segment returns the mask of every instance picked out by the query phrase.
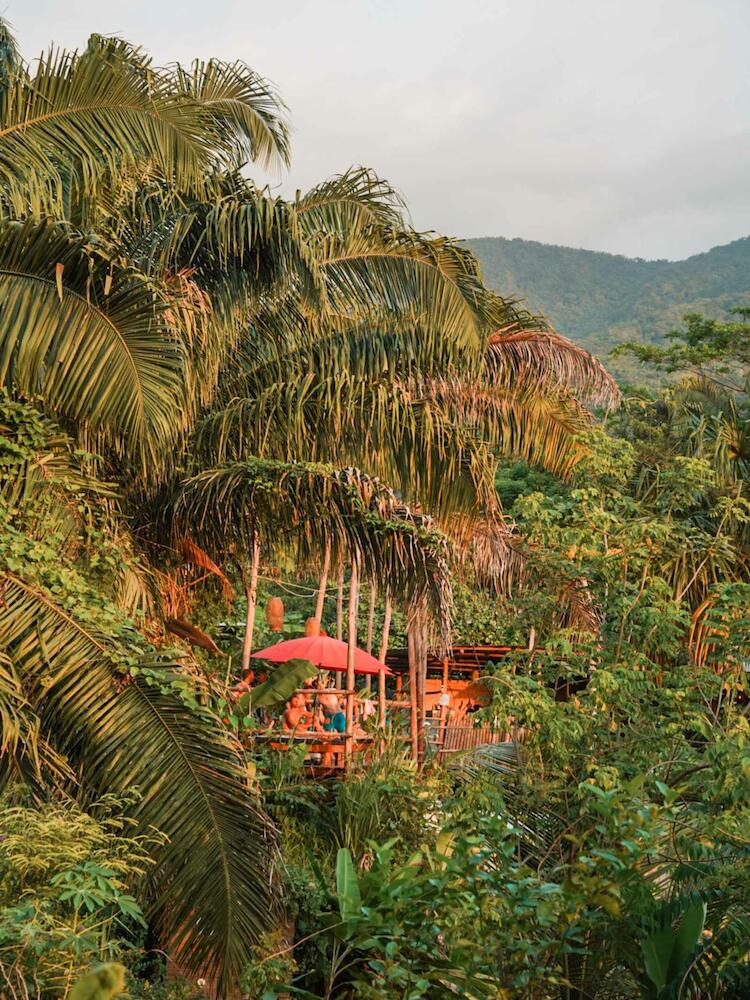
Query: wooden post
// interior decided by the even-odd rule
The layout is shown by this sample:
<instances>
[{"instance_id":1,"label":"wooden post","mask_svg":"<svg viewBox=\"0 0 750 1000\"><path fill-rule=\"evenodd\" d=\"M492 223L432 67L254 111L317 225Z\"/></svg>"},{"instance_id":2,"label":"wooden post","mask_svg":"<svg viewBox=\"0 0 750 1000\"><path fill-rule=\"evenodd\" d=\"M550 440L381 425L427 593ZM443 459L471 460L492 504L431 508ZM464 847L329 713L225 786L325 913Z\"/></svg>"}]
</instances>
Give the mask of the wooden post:
<instances>
[{"instance_id":1,"label":"wooden post","mask_svg":"<svg viewBox=\"0 0 750 1000\"><path fill-rule=\"evenodd\" d=\"M336 626L336 637L339 641L343 641L343 602L344 580L344 568L342 563L339 567L337 585Z\"/></svg>"},{"instance_id":2,"label":"wooden post","mask_svg":"<svg viewBox=\"0 0 750 1000\"><path fill-rule=\"evenodd\" d=\"M388 649L390 628L392 615L392 601L390 591L387 590L385 596L384 619L381 643L378 659L385 664Z\"/></svg>"},{"instance_id":3,"label":"wooden post","mask_svg":"<svg viewBox=\"0 0 750 1000\"><path fill-rule=\"evenodd\" d=\"M336 637L339 641L343 641L343 603L344 581L344 572L343 561L339 566L337 584L336 623ZM341 689L342 685L341 674L337 671L334 681L336 687Z\"/></svg>"},{"instance_id":4,"label":"wooden post","mask_svg":"<svg viewBox=\"0 0 750 1000\"><path fill-rule=\"evenodd\" d=\"M412 757L416 762L418 758L419 745L418 734L417 693L417 664L416 639L413 618L407 624L408 659L409 669L409 682L410 734Z\"/></svg>"},{"instance_id":5,"label":"wooden post","mask_svg":"<svg viewBox=\"0 0 750 1000\"><path fill-rule=\"evenodd\" d=\"M372 654L373 644L374 619L377 596L377 585L373 579L370 583L370 596L368 614L366 648L367 652Z\"/></svg>"},{"instance_id":6,"label":"wooden post","mask_svg":"<svg viewBox=\"0 0 750 1000\"><path fill-rule=\"evenodd\" d=\"M423 760L425 751L426 691L427 645L426 628L421 613L416 621L415 640L417 695L417 722L419 759Z\"/></svg>"},{"instance_id":7,"label":"wooden post","mask_svg":"<svg viewBox=\"0 0 750 1000\"><path fill-rule=\"evenodd\" d=\"M353 747L355 673L354 668L354 656L356 647L357 621L358 569L355 554L352 560L349 595L347 649L346 695L345 708L346 727L345 754L347 761L351 759Z\"/></svg>"},{"instance_id":8,"label":"wooden post","mask_svg":"<svg viewBox=\"0 0 750 1000\"><path fill-rule=\"evenodd\" d=\"M377 585L373 578L370 582L370 593L367 624L366 651L372 655L373 643L374 619L377 595ZM367 674L365 686L369 696L371 688L371 678Z\"/></svg>"},{"instance_id":9,"label":"wooden post","mask_svg":"<svg viewBox=\"0 0 750 1000\"><path fill-rule=\"evenodd\" d=\"M315 617L319 625L321 624L329 572L331 555L331 542L329 537L326 542L318 592L314 617Z\"/></svg>"},{"instance_id":10,"label":"wooden post","mask_svg":"<svg viewBox=\"0 0 750 1000\"><path fill-rule=\"evenodd\" d=\"M250 577L245 589L247 604L246 622L241 661L243 674L247 672L249 668L253 637L255 613L257 600L257 587L260 557L260 542L258 534L254 532L251 554Z\"/></svg>"},{"instance_id":11,"label":"wooden post","mask_svg":"<svg viewBox=\"0 0 750 1000\"><path fill-rule=\"evenodd\" d=\"M443 656L443 662L440 705L439 722L439 733L438 737L439 745L442 749L445 739L445 733L447 722L448 707L446 703L446 697L448 693L449 679L449 660L448 656Z\"/></svg>"},{"instance_id":12,"label":"wooden post","mask_svg":"<svg viewBox=\"0 0 750 1000\"><path fill-rule=\"evenodd\" d=\"M387 654L389 634L392 611L392 605L390 591L386 590L385 598L384 619L382 638L379 655L379 659L382 664L385 664ZM386 722L386 678L385 671L381 671L379 675L378 688L378 718L380 727L384 729Z\"/></svg>"}]
</instances>

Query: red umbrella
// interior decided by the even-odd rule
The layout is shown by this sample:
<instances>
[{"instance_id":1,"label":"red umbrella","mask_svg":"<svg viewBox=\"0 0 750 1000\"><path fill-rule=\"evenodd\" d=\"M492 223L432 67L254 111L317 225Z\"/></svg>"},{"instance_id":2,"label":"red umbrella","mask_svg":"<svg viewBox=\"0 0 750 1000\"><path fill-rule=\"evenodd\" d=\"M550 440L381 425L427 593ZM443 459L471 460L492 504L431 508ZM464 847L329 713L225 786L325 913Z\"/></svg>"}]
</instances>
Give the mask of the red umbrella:
<instances>
[{"instance_id":1,"label":"red umbrella","mask_svg":"<svg viewBox=\"0 0 750 1000\"><path fill-rule=\"evenodd\" d=\"M348 648L347 643L327 636L317 635L284 641L252 654L253 657L274 662L284 662L293 658L306 659L322 669L344 672L347 670L347 660ZM382 671L391 676L392 671L373 656L361 649L354 648L354 670L356 674L377 675Z\"/></svg>"}]
</instances>

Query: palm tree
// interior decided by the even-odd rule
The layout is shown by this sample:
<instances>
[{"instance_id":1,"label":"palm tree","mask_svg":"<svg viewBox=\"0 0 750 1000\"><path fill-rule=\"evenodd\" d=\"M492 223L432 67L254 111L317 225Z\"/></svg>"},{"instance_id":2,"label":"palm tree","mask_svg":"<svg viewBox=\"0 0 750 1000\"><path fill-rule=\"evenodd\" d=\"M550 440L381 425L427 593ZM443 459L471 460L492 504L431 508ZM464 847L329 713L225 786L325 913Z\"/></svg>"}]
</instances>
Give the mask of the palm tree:
<instances>
[{"instance_id":1,"label":"palm tree","mask_svg":"<svg viewBox=\"0 0 750 1000\"><path fill-rule=\"evenodd\" d=\"M372 578L382 573L410 605L429 600L442 624L448 623L450 545L422 511L433 509L448 528L457 513L500 532L490 479L500 454L521 454L565 474L582 452L576 433L590 421L582 399L615 395L614 385L599 364L514 304L486 291L475 259L461 243L411 231L394 189L366 169L353 169L287 201L257 188L241 172L247 161L284 165L289 157L285 108L272 88L247 66L214 62L164 69L124 41L93 36L83 53L50 52L32 72L19 58L6 26L0 27L0 383L15 401L4 409L3 434L22 458L3 467L0 548L2 584L0 716L10 721L3 743L4 776L45 783L78 781L87 794L140 789L132 817L167 834L151 887L152 917L185 969L216 971L222 992L232 988L270 914L274 838L246 782L243 751L188 690L175 657L159 654L78 571L82 536L91 516L123 555L113 595L130 608L144 603L162 561L129 530L170 546L176 539L166 511L221 556L230 546L269 547L279 529L303 561L328 546L357 555ZM46 544L53 523L59 554ZM397 485L404 503L375 477Z\"/></svg>"}]
</instances>

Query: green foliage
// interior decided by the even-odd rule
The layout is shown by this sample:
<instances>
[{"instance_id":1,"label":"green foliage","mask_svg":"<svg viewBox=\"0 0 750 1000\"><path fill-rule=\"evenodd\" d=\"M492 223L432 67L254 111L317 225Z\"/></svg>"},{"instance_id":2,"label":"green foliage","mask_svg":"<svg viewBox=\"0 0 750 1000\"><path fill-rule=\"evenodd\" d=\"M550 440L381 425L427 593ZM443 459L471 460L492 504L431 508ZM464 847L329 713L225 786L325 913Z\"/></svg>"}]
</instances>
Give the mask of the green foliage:
<instances>
[{"instance_id":1,"label":"green foliage","mask_svg":"<svg viewBox=\"0 0 750 1000\"><path fill-rule=\"evenodd\" d=\"M107 1000L121 989L120 967L84 968L138 950L147 930L188 975L215 980L223 997L244 986L257 994L294 975L297 992L333 998L545 997L572 991L621 967L648 992L746 982L749 730L743 701L749 524L746 385L715 380L746 371L745 328L693 318L673 346L642 355L666 369L708 361L698 380L632 403L600 429L586 406L615 404L618 390L604 367L531 314L485 287L475 255L455 241L411 230L397 192L366 168L352 169L286 201L245 178L245 164L289 161L286 110L272 86L240 62L160 67L128 42L94 35L79 54L53 50L32 69L23 63L5 24L0 25L0 509L0 783L26 804L0 810L0 962L13 998L35 996L71 996ZM233 705L227 689L232 660L219 666L164 643L163 619L191 613L206 627L244 612L259 548L297 579L317 576L323 551L331 555L331 575L352 560L395 601L393 638L418 604L432 612L447 643L454 574L465 582L456 600L460 639L530 647L493 669L488 717L519 735L519 746L480 752L462 766L418 768L390 738L340 780L313 786L304 775L305 748L246 751L247 704ZM654 293L638 291L642 267L609 259L632 292L632 320L646 322ZM144 973L132 987L138 998L185 996ZM259 697L281 698L300 677L281 670ZM709 255L733 268L747 241ZM522 535L511 543L498 498L511 510ZM686 640L691 624L703 630L705 658ZM297 603L286 626L297 632L309 611ZM119 820L101 807L106 795L119 796ZM660 279L673 280L679 267L658 264ZM684 264L697 282L706 260Z\"/></svg>"},{"instance_id":2,"label":"green foliage","mask_svg":"<svg viewBox=\"0 0 750 1000\"><path fill-rule=\"evenodd\" d=\"M689 901L674 926L674 906L666 906L661 914L658 928L641 942L644 971L644 996L651 1000L656 1000L681 988L689 961L699 947L706 919L706 904L699 899Z\"/></svg>"},{"instance_id":3,"label":"green foliage","mask_svg":"<svg viewBox=\"0 0 750 1000\"><path fill-rule=\"evenodd\" d=\"M38 808L0 803L0 969L16 990L65 991L73 985L70 996L92 996L99 1000L109 1000L122 990L121 965L108 965L74 982L92 962L120 957L129 949L133 929L146 924L133 892L139 893L152 863L151 853L156 837L133 836L133 825L118 815L122 803L110 797L92 805L87 813L74 805L48 805Z\"/></svg>"}]
</instances>

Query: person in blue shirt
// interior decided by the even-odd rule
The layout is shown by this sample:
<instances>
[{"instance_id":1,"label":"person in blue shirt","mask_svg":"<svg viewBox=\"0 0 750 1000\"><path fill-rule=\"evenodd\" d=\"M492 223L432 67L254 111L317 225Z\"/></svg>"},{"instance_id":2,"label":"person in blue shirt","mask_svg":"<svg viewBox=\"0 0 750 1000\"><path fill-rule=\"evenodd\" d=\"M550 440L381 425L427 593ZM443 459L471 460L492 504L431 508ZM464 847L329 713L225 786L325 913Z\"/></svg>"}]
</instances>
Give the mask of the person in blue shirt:
<instances>
[{"instance_id":1,"label":"person in blue shirt","mask_svg":"<svg viewBox=\"0 0 750 1000\"><path fill-rule=\"evenodd\" d=\"M346 732L346 719L345 714L341 709L339 701L336 696L329 696L324 707L324 718L323 729L328 732L338 733L342 734Z\"/></svg>"}]
</instances>

